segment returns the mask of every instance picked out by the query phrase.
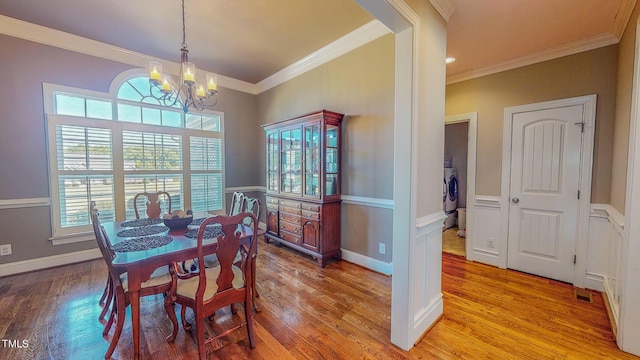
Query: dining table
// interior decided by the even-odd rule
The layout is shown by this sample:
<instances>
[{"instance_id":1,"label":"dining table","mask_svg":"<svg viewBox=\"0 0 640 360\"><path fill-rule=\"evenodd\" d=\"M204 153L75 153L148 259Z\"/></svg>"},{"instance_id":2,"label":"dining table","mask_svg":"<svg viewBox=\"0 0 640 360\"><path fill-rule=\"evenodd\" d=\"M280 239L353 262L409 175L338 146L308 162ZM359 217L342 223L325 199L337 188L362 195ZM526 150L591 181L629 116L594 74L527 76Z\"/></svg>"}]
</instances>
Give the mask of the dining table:
<instances>
[{"instance_id":1,"label":"dining table","mask_svg":"<svg viewBox=\"0 0 640 360\"><path fill-rule=\"evenodd\" d=\"M115 256L111 264L116 268L127 273L128 289L130 299L134 353L134 359L139 359L140 339L140 298L139 293L143 282L147 281L155 270L173 263L197 258L197 239L185 235L190 229L166 230L160 234L169 236L171 240L166 244L148 249L135 249L138 251L117 251L119 243L136 239L125 232L133 228L122 226L123 222L119 221L103 222L102 225L115 251ZM204 239L203 244L204 254L214 254L217 248L217 241ZM251 241L253 234L251 226L239 225L238 230L242 232L242 237ZM256 292L252 288L253 298L253 308L260 312L260 307L255 301ZM162 222L152 225L148 225L150 230L159 230L150 227L157 226L165 226Z\"/></svg>"}]
</instances>

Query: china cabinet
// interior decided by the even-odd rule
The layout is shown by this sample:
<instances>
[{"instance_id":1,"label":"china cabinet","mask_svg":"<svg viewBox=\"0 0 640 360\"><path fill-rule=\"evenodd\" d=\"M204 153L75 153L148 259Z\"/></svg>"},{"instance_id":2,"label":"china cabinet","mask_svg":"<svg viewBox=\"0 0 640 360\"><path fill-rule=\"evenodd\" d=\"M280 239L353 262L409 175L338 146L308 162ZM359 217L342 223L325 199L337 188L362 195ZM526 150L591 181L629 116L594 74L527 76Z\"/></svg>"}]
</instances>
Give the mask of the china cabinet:
<instances>
[{"instance_id":1,"label":"china cabinet","mask_svg":"<svg viewBox=\"0 0 640 360\"><path fill-rule=\"evenodd\" d=\"M330 257L341 258L340 245L340 170L341 122L344 115L323 110L290 119L269 124L263 125L266 135L266 212L267 230L265 236L266 241L273 240L307 254L316 259L319 266L324 267Z\"/></svg>"}]
</instances>

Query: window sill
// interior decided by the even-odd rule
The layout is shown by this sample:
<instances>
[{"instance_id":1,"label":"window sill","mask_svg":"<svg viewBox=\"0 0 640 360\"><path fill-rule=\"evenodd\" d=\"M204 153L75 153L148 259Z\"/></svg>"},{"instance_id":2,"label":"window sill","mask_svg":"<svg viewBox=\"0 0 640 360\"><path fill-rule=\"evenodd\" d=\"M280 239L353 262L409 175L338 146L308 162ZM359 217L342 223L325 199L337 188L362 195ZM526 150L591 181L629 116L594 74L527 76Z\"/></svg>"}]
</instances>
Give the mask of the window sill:
<instances>
[{"instance_id":1,"label":"window sill","mask_svg":"<svg viewBox=\"0 0 640 360\"><path fill-rule=\"evenodd\" d=\"M77 243L88 241L95 241L95 236L93 232L85 232L81 233L78 233L59 236L54 237L49 239L54 246L61 245Z\"/></svg>"}]
</instances>

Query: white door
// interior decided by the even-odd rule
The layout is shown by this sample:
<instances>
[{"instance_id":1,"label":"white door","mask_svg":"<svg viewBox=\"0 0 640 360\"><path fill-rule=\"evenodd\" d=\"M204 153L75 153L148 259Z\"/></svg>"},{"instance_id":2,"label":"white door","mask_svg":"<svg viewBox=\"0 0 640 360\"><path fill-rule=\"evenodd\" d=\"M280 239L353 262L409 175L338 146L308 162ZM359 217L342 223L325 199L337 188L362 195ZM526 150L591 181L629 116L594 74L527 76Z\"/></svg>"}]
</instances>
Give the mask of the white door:
<instances>
[{"instance_id":1,"label":"white door","mask_svg":"<svg viewBox=\"0 0 640 360\"><path fill-rule=\"evenodd\" d=\"M582 105L570 106L517 113L512 115L512 134L509 211L508 249L507 266L513 269L562 281L573 283L574 261L576 250L579 178L580 178L580 155L584 109Z\"/></svg>"}]
</instances>

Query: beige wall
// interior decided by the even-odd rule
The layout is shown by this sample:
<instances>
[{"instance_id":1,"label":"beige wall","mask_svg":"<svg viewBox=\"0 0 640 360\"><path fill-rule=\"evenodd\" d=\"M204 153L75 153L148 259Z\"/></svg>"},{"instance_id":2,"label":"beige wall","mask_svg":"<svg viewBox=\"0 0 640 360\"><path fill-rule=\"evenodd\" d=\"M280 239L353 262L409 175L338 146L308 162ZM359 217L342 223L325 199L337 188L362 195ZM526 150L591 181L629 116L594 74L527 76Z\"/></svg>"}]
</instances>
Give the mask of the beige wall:
<instances>
[{"instance_id":1,"label":"beige wall","mask_svg":"<svg viewBox=\"0 0 640 360\"><path fill-rule=\"evenodd\" d=\"M632 88L635 54L635 48L637 24L640 14L640 3L637 3L619 45L617 85L615 115L613 139L612 172L610 195L610 204L623 214L625 209L626 184L630 120L631 110Z\"/></svg>"},{"instance_id":2,"label":"beige wall","mask_svg":"<svg viewBox=\"0 0 640 360\"><path fill-rule=\"evenodd\" d=\"M393 164L394 35L387 35L265 92L258 95L258 105L259 121L263 124L285 119L322 109L335 111L346 115L342 125L343 146L342 159L342 194L383 199L393 199ZM391 210L360 206L342 205L341 239L343 248L387 262L391 261L392 245ZM377 242L386 243L386 255L377 254ZM261 167L264 168L264 140L262 138ZM363 236L364 229L369 236Z\"/></svg>"},{"instance_id":3,"label":"beige wall","mask_svg":"<svg viewBox=\"0 0 640 360\"><path fill-rule=\"evenodd\" d=\"M429 2L421 0L410 0L405 1L419 17L421 24L419 28L419 42L416 49L417 61L417 74L413 74L416 79L418 97L416 107L416 113L418 117L417 136L417 194L416 215L418 219L442 211L442 196L441 187L443 176L444 122L445 115L443 104L445 100L446 69L444 60L446 56L446 22Z\"/></svg>"},{"instance_id":4,"label":"beige wall","mask_svg":"<svg viewBox=\"0 0 640 360\"><path fill-rule=\"evenodd\" d=\"M597 94L597 105L591 202L596 203L609 203L611 184L611 165L613 146L613 131L616 89L617 54L618 46L614 45L495 74L448 85L446 96L446 116L472 112L478 112L477 172L476 183L476 195L500 195L502 152L502 136L505 107L514 106L592 94Z\"/></svg>"},{"instance_id":5,"label":"beige wall","mask_svg":"<svg viewBox=\"0 0 640 360\"><path fill-rule=\"evenodd\" d=\"M110 84L114 77L131 66L7 36L0 35L0 72L0 94L0 157L0 200L39 198L49 198L48 170L46 140L46 124L44 114L42 86L43 82L103 92L108 93ZM256 96L222 88L217 110L225 111L227 168L226 185L231 186L259 185L263 173L255 156L261 136L256 120ZM51 236L51 214L49 206L0 210L0 244L12 244L13 254L0 257L0 264L95 248L95 242L89 241L74 244L54 246L48 240Z\"/></svg>"}]
</instances>

